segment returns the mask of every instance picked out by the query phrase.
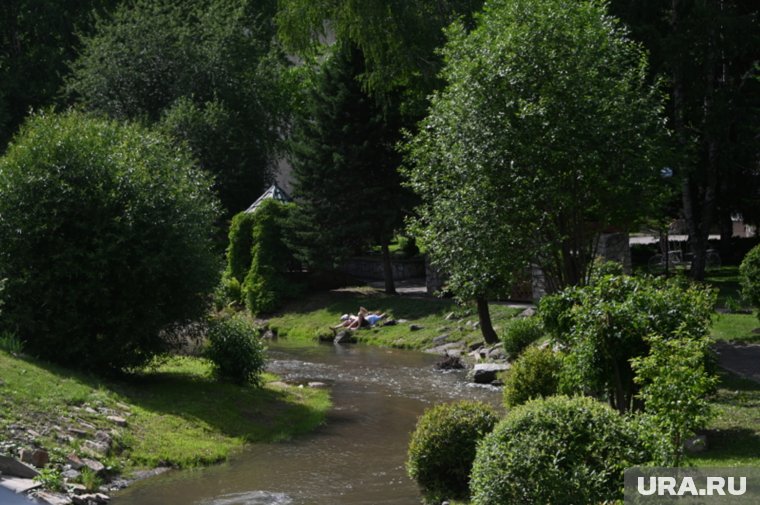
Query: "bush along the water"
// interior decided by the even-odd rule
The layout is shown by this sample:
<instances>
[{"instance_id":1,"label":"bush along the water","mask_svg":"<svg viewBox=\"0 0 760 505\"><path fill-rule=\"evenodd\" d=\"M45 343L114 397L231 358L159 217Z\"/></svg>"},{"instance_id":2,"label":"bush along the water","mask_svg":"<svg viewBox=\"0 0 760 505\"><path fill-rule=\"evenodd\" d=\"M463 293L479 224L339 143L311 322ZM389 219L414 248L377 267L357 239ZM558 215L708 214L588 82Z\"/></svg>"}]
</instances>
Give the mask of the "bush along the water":
<instances>
[{"instance_id":1,"label":"bush along the water","mask_svg":"<svg viewBox=\"0 0 760 505\"><path fill-rule=\"evenodd\" d=\"M141 366L166 347L159 334L170 324L200 317L207 308L207 298L218 278L219 264L212 242L219 207L211 193L212 180L198 168L189 151L157 133L135 124L124 124L75 112L62 114L42 113L30 117L0 160L0 279L5 279L2 330L13 332L23 339L27 352L51 361L92 370L112 370Z\"/></svg>"},{"instance_id":2,"label":"bush along the water","mask_svg":"<svg viewBox=\"0 0 760 505\"><path fill-rule=\"evenodd\" d=\"M760 244L748 252L741 264L739 271L743 297L754 307L758 310L757 314L760 319Z\"/></svg>"},{"instance_id":3,"label":"bush along the water","mask_svg":"<svg viewBox=\"0 0 760 505\"><path fill-rule=\"evenodd\" d=\"M216 375L221 379L230 381L242 385L247 384L258 386L261 382L261 375L265 368L264 347L258 334L258 330L250 320L243 314L213 319L209 322L207 337L208 341L205 356L212 361Z\"/></svg>"},{"instance_id":4,"label":"bush along the water","mask_svg":"<svg viewBox=\"0 0 760 505\"><path fill-rule=\"evenodd\" d=\"M506 407L513 407L524 403L532 399L551 396L557 394L559 386L560 375L562 366L562 355L554 352L550 347L541 348L529 346L512 366L504 378L504 399Z\"/></svg>"},{"instance_id":5,"label":"bush along the water","mask_svg":"<svg viewBox=\"0 0 760 505\"><path fill-rule=\"evenodd\" d=\"M463 401L458 403L438 405L426 411L420 418L412 435L408 451L407 470L410 477L418 483L427 504L437 504L446 499L467 499L469 495L469 477L478 441L491 431L498 420L496 413L490 406L478 402Z\"/></svg>"},{"instance_id":6,"label":"bush along the water","mask_svg":"<svg viewBox=\"0 0 760 505\"><path fill-rule=\"evenodd\" d=\"M634 359L632 364L636 374L636 382L641 385L640 398L644 401L645 411L641 417L642 435L653 455L655 464L666 466L680 466L683 456L684 442L697 431L705 428L713 413L707 396L717 388L717 377L706 367L705 356L709 351L710 340L707 335L697 339L685 337L667 340L661 336L649 336L650 352L648 356Z\"/></svg>"},{"instance_id":7,"label":"bush along the water","mask_svg":"<svg viewBox=\"0 0 760 505\"><path fill-rule=\"evenodd\" d=\"M471 474L472 503L476 505L530 504L572 505L601 503L621 498L623 470L647 460L635 430L623 417L607 406L589 397L574 397L556 396L531 401L512 410L479 445Z\"/></svg>"},{"instance_id":8,"label":"bush along the water","mask_svg":"<svg viewBox=\"0 0 760 505\"><path fill-rule=\"evenodd\" d=\"M296 296L301 288L292 281L288 274L294 262L293 255L285 241L285 222L291 206L272 199L263 201L254 213L252 237L251 263L242 287L242 293L246 306L252 314L269 313L279 308L284 300Z\"/></svg>"},{"instance_id":9,"label":"bush along the water","mask_svg":"<svg viewBox=\"0 0 760 505\"><path fill-rule=\"evenodd\" d=\"M542 299L539 310L547 330L567 350L561 380L563 390L580 391L606 400L622 413L640 409L643 405L635 399L638 389L630 363L631 359L647 355L650 347L645 337L651 334L661 335L665 338L700 338L708 333L712 318L715 294L710 288L697 285L685 285L677 280L608 275L597 279L594 284L581 288L570 288Z\"/></svg>"},{"instance_id":10,"label":"bush along the water","mask_svg":"<svg viewBox=\"0 0 760 505\"><path fill-rule=\"evenodd\" d=\"M519 317L511 320L507 323L502 336L503 347L505 352L509 355L511 359L515 359L531 344L535 342L543 336L544 332L542 323L540 317Z\"/></svg>"}]
</instances>

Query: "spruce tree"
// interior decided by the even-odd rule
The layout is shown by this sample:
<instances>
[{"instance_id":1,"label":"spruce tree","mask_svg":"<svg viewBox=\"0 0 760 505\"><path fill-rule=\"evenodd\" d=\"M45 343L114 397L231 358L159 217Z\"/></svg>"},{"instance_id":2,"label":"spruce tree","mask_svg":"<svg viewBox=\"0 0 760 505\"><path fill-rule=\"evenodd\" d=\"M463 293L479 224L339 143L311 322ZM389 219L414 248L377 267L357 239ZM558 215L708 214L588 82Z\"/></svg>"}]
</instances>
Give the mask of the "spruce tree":
<instances>
[{"instance_id":1,"label":"spruce tree","mask_svg":"<svg viewBox=\"0 0 760 505\"><path fill-rule=\"evenodd\" d=\"M294 194L297 204L292 221L294 246L300 259L313 268L334 268L346 257L364 250L371 245L380 245L383 252L386 292L395 293L388 245L395 231L402 223L402 195L401 180L397 168L401 159L394 146L399 138L398 112L387 102L381 104L363 90L357 76L364 72L364 59L360 50L348 44L340 44L325 63L311 92L304 116L296 126L292 144L292 160L294 172Z\"/></svg>"}]
</instances>

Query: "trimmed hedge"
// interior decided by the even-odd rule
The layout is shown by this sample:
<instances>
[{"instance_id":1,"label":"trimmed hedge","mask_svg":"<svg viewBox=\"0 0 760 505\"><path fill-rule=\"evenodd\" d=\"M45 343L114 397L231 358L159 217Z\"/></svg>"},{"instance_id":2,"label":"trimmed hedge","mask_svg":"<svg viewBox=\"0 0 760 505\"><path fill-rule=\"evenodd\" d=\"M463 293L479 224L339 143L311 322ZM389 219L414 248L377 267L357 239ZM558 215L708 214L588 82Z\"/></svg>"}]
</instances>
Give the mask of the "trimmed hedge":
<instances>
[{"instance_id":1,"label":"trimmed hedge","mask_svg":"<svg viewBox=\"0 0 760 505\"><path fill-rule=\"evenodd\" d=\"M505 376L503 394L506 407L511 407L519 405L533 399L555 395L558 391L562 364L562 356L555 352L549 347L541 349L534 347L529 347L512 366Z\"/></svg>"},{"instance_id":2,"label":"trimmed hedge","mask_svg":"<svg viewBox=\"0 0 760 505\"><path fill-rule=\"evenodd\" d=\"M241 385L245 384L260 385L260 378L265 366L264 347L258 335L258 330L245 316L238 315L212 320L209 324L207 336L208 345L204 355L213 362L216 375L223 380L227 380Z\"/></svg>"},{"instance_id":3,"label":"trimmed hedge","mask_svg":"<svg viewBox=\"0 0 760 505\"><path fill-rule=\"evenodd\" d=\"M475 455L477 443L492 429L498 420L496 413L489 405L475 402L463 401L456 403L438 405L426 411L420 418L412 435L408 453L407 470L410 477L416 481L421 489L427 503L437 504L446 499L467 499L469 495L469 475Z\"/></svg>"},{"instance_id":4,"label":"trimmed hedge","mask_svg":"<svg viewBox=\"0 0 760 505\"><path fill-rule=\"evenodd\" d=\"M473 467L471 479L472 503L476 505L531 504L573 505L597 503L622 498L623 472L626 468L642 462L646 459L634 428L619 414L601 403L588 397L567 398L562 396L532 401L512 410L479 445Z\"/></svg>"},{"instance_id":5,"label":"trimmed hedge","mask_svg":"<svg viewBox=\"0 0 760 505\"><path fill-rule=\"evenodd\" d=\"M739 271L743 297L754 307L758 310L758 318L760 318L760 244L748 252L741 264Z\"/></svg>"}]
</instances>

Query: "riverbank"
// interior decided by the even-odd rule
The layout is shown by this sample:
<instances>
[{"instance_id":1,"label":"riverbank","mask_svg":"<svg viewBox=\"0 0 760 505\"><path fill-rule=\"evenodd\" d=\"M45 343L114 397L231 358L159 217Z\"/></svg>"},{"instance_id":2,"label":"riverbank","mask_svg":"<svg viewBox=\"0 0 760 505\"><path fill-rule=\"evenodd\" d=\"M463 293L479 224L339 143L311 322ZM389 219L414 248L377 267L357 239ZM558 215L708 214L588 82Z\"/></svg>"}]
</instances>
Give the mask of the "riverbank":
<instances>
[{"instance_id":1,"label":"riverbank","mask_svg":"<svg viewBox=\"0 0 760 505\"><path fill-rule=\"evenodd\" d=\"M67 470L71 481L105 482L116 477L129 479L145 470L160 467L186 468L221 462L248 444L286 440L312 430L323 422L331 404L327 390L288 386L269 373L265 377L265 387L259 388L218 382L213 376L210 363L200 358L177 357L166 360L123 379L109 381L24 357L16 357L0 350L0 452L17 457L23 449L26 455L34 454L33 449L43 449L35 456L49 459L49 486L55 487L60 480L60 472Z\"/></svg>"},{"instance_id":2,"label":"riverbank","mask_svg":"<svg viewBox=\"0 0 760 505\"><path fill-rule=\"evenodd\" d=\"M392 325L379 324L374 327L357 331L355 335L359 342L384 347L421 350L430 348L445 342L462 342L465 346L483 341L475 307L457 305L453 300L405 295L387 295L378 289L367 287L356 287L312 294L290 303L281 311L268 320L269 328L278 335L294 341L312 341L333 335L329 328L339 323L342 314L355 314L360 306L386 313L387 318L396 322ZM489 306L493 325L497 332L522 309L492 302Z\"/></svg>"}]
</instances>

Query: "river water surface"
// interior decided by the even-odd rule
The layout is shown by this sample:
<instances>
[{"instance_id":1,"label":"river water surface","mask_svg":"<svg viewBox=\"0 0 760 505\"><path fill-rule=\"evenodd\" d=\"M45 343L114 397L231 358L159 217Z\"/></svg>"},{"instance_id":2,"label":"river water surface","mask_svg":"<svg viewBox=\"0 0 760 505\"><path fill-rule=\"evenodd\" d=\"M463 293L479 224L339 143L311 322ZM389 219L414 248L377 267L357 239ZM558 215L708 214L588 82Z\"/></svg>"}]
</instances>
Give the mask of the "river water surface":
<instances>
[{"instance_id":1,"label":"river water surface","mask_svg":"<svg viewBox=\"0 0 760 505\"><path fill-rule=\"evenodd\" d=\"M199 470L172 472L136 484L114 497L111 505L346 505L373 504L416 505L420 503L420 496L414 484L405 474L404 464L409 436L419 415L432 404L459 399L476 399L497 403L501 395L494 389L466 384L461 373L443 373L433 369L436 357L417 352L383 349L366 346L313 346L294 347L274 342L269 351L269 369L287 381L305 382L320 381L330 384L333 406L325 425L311 434L289 442L253 446L227 463Z\"/></svg>"}]
</instances>

